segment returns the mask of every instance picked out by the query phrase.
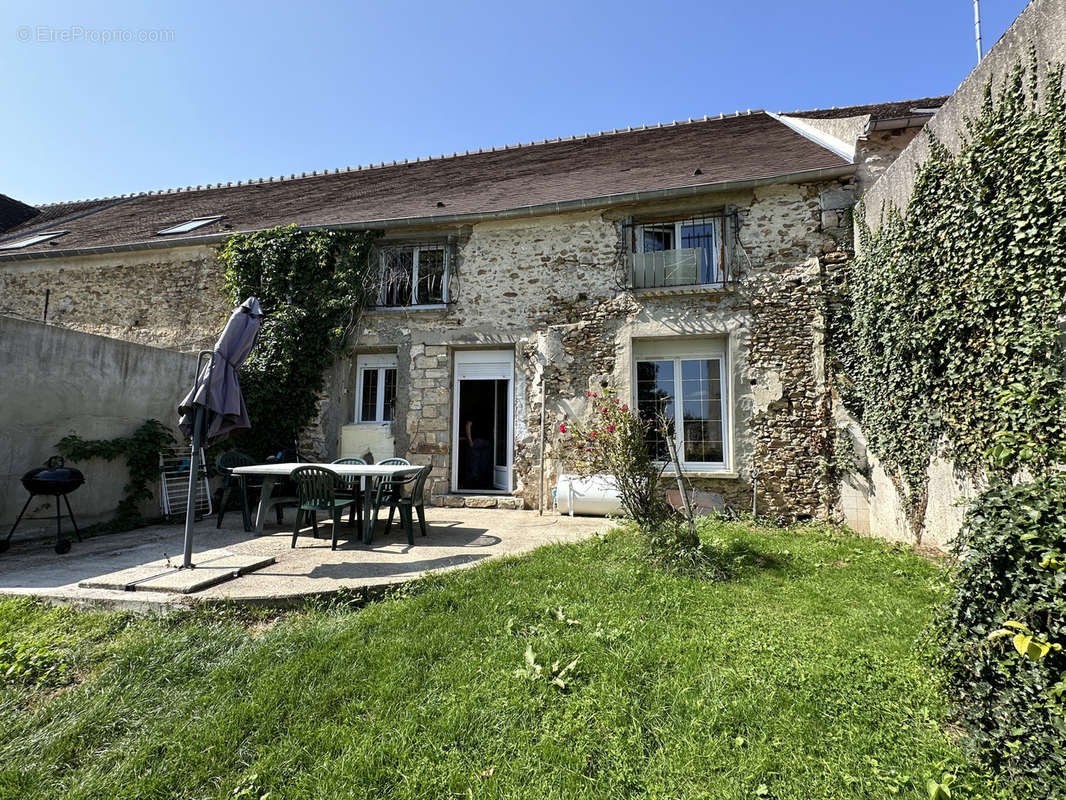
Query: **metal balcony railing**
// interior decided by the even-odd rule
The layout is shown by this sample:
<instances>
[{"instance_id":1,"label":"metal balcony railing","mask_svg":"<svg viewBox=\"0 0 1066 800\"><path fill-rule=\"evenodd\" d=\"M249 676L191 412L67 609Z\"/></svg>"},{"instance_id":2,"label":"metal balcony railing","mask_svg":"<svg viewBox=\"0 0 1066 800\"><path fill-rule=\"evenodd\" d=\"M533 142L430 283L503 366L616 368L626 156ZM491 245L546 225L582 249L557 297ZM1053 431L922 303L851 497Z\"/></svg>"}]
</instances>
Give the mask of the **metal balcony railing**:
<instances>
[{"instance_id":1,"label":"metal balcony railing","mask_svg":"<svg viewBox=\"0 0 1066 800\"><path fill-rule=\"evenodd\" d=\"M732 262L737 225L735 211L725 210L717 213L685 218L657 218L632 220L623 227L628 253L628 285L635 289L695 287L726 288L733 280Z\"/></svg>"}]
</instances>

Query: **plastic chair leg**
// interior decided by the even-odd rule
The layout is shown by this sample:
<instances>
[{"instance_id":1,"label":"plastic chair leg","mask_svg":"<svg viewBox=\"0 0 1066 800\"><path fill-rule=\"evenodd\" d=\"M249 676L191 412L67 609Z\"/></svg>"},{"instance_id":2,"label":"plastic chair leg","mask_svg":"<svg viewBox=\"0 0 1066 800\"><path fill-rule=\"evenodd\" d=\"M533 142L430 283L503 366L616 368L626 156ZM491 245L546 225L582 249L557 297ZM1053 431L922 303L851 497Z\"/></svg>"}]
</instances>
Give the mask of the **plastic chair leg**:
<instances>
[{"instance_id":1,"label":"plastic chair leg","mask_svg":"<svg viewBox=\"0 0 1066 800\"><path fill-rule=\"evenodd\" d=\"M298 536L300 529L300 523L303 512L298 508L295 515L291 548L295 548L296 546Z\"/></svg>"},{"instance_id":2,"label":"plastic chair leg","mask_svg":"<svg viewBox=\"0 0 1066 800\"><path fill-rule=\"evenodd\" d=\"M245 476L241 476L240 481L240 488L242 508L242 520L245 532L250 532L252 529L251 517L246 480Z\"/></svg>"},{"instance_id":3,"label":"plastic chair leg","mask_svg":"<svg viewBox=\"0 0 1066 800\"><path fill-rule=\"evenodd\" d=\"M231 491L229 479L228 478L219 503L216 525L216 529L221 528L221 526L227 504Z\"/></svg>"},{"instance_id":4,"label":"plastic chair leg","mask_svg":"<svg viewBox=\"0 0 1066 800\"><path fill-rule=\"evenodd\" d=\"M370 521L364 543L368 545L371 543L373 535L374 529L376 525L380 508L375 502L372 509Z\"/></svg>"},{"instance_id":5,"label":"plastic chair leg","mask_svg":"<svg viewBox=\"0 0 1066 800\"><path fill-rule=\"evenodd\" d=\"M417 513L419 521L421 536L427 536L427 526L425 512L423 503L418 503L415 509Z\"/></svg>"},{"instance_id":6,"label":"plastic chair leg","mask_svg":"<svg viewBox=\"0 0 1066 800\"><path fill-rule=\"evenodd\" d=\"M341 522L343 511L343 507L335 507L333 515L331 550L336 550L337 546L338 532Z\"/></svg>"},{"instance_id":7,"label":"plastic chair leg","mask_svg":"<svg viewBox=\"0 0 1066 800\"><path fill-rule=\"evenodd\" d=\"M406 531L409 546L414 546L413 523L413 514L412 507L408 505L401 505L399 508L403 524Z\"/></svg>"}]
</instances>

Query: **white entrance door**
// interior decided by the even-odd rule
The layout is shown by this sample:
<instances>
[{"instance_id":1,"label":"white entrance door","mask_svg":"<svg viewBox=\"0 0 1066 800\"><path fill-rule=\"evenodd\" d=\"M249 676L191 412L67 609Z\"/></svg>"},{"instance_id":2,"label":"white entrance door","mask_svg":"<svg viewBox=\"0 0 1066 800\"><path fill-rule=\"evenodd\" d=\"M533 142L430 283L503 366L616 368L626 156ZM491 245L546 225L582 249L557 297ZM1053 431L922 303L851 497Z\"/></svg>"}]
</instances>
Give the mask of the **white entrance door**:
<instances>
[{"instance_id":1,"label":"white entrance door","mask_svg":"<svg viewBox=\"0 0 1066 800\"><path fill-rule=\"evenodd\" d=\"M514 379L514 353L508 350L455 351L455 363L453 395L452 490L460 492L509 492L512 488Z\"/></svg>"}]
</instances>

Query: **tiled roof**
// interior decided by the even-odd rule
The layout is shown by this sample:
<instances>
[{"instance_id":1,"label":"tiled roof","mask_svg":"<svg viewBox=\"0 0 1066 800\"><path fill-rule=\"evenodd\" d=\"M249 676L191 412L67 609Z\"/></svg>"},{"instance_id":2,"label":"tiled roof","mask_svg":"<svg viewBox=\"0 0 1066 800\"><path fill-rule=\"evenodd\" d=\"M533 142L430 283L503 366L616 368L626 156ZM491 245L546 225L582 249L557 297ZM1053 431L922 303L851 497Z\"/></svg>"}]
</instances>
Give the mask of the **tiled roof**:
<instances>
[{"instance_id":1,"label":"tiled roof","mask_svg":"<svg viewBox=\"0 0 1066 800\"><path fill-rule=\"evenodd\" d=\"M875 104L859 105L825 109L817 109L782 112L783 115L819 119L829 119L868 115L874 120L896 119L916 115L918 108L927 111L939 108L949 97L945 96L940 96Z\"/></svg>"},{"instance_id":2,"label":"tiled roof","mask_svg":"<svg viewBox=\"0 0 1066 800\"><path fill-rule=\"evenodd\" d=\"M16 227L40 213L33 207L0 193L0 233Z\"/></svg>"},{"instance_id":3,"label":"tiled roof","mask_svg":"<svg viewBox=\"0 0 1066 800\"><path fill-rule=\"evenodd\" d=\"M123 246L165 240L156 231L198 217L224 215L224 219L192 232L193 236L260 229L292 223L304 226L340 224L370 224L387 220L453 221L456 216L503 212L549 204L588 201L632 193L684 189L743 181L771 180L796 173L844 167L849 163L759 110L736 115L611 132L384 165L130 196L41 207L48 218L38 217L0 236L0 243L40 229L61 228L70 232L55 240L12 252L4 257L63 250Z\"/></svg>"}]
</instances>

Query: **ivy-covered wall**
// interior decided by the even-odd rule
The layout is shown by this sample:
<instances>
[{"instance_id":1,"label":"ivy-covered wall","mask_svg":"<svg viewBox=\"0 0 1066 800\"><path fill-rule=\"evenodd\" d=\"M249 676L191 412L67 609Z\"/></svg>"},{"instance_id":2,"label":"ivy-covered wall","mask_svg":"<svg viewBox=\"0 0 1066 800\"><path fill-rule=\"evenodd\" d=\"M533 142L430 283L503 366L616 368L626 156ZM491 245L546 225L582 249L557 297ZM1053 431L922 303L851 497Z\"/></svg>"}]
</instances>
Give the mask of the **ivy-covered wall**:
<instances>
[{"instance_id":1,"label":"ivy-covered wall","mask_svg":"<svg viewBox=\"0 0 1066 800\"><path fill-rule=\"evenodd\" d=\"M988 474L1013 475L1024 469L1038 471L1061 458L1066 431L1066 372L1062 348L1063 320L1066 313L1066 118L1061 67L1041 65L1034 53L1027 66L1016 63L992 90L991 80L956 153L925 133L928 157L916 173L910 200L902 212L888 203L873 209L869 196L857 215L858 257L836 275L840 301L829 323L837 393L848 412L861 423L865 444L875 458L873 503L885 502L876 495L895 494L901 502L907 535L921 542L931 513L955 500L949 488L929 497L930 466L943 461L978 483ZM954 531L937 530L932 543L942 544ZM876 487L878 475L890 478L891 485Z\"/></svg>"}]
</instances>

